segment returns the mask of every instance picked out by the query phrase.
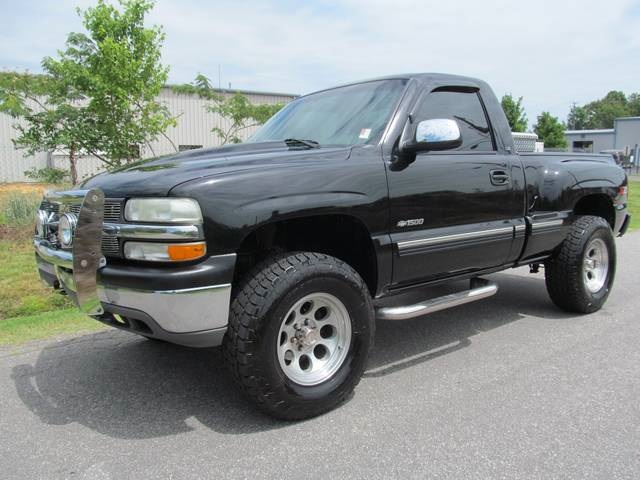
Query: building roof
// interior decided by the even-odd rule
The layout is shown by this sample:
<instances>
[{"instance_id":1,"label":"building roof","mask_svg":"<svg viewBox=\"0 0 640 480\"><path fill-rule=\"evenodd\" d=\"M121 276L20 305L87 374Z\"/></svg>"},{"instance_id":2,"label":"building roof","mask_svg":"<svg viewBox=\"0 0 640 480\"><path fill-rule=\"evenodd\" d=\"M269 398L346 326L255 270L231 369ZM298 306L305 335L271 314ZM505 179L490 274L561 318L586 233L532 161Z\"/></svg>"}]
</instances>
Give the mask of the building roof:
<instances>
[{"instance_id":1,"label":"building roof","mask_svg":"<svg viewBox=\"0 0 640 480\"><path fill-rule=\"evenodd\" d=\"M227 93L231 94L240 93L244 95L254 95L277 96L282 96L287 97L296 98L300 96L299 94L276 92L263 91L249 90L239 89L213 88L212 91L219 93ZM182 86L182 84L164 84L163 88L171 89ZM184 92L178 92L184 94L189 94Z\"/></svg>"},{"instance_id":2,"label":"building roof","mask_svg":"<svg viewBox=\"0 0 640 480\"><path fill-rule=\"evenodd\" d=\"M615 121L619 121L636 120L640 120L640 116L632 116L628 117L620 117L615 119Z\"/></svg>"},{"instance_id":3,"label":"building roof","mask_svg":"<svg viewBox=\"0 0 640 480\"><path fill-rule=\"evenodd\" d=\"M611 134L615 133L615 129L592 129L590 130L569 130L565 131L565 135L569 135L590 134L590 135L597 134Z\"/></svg>"}]
</instances>

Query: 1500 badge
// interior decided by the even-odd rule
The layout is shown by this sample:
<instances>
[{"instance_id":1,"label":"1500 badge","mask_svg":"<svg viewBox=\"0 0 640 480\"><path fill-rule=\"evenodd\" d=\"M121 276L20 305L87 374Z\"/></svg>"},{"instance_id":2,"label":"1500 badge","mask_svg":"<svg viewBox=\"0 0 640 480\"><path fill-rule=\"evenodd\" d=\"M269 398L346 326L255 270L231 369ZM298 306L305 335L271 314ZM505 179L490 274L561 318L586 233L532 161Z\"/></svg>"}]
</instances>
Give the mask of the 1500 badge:
<instances>
[{"instance_id":1,"label":"1500 badge","mask_svg":"<svg viewBox=\"0 0 640 480\"><path fill-rule=\"evenodd\" d=\"M417 226L422 225L424 222L424 218L416 218L418 219L414 219L402 220L398 221L397 226L400 227Z\"/></svg>"}]
</instances>

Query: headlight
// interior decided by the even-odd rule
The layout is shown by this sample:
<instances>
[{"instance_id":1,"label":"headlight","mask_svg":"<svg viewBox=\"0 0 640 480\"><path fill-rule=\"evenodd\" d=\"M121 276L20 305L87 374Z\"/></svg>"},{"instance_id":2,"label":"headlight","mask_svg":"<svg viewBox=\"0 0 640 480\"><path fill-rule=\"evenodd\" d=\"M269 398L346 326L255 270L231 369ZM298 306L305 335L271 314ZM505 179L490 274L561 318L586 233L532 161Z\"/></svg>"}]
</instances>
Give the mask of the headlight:
<instances>
[{"instance_id":1,"label":"headlight","mask_svg":"<svg viewBox=\"0 0 640 480\"><path fill-rule=\"evenodd\" d=\"M60 217L58 227L58 239L63 247L69 247L72 245L74 232L77 223L77 219L75 215L71 213L66 213Z\"/></svg>"},{"instance_id":2,"label":"headlight","mask_svg":"<svg viewBox=\"0 0 640 480\"><path fill-rule=\"evenodd\" d=\"M165 262L188 261L200 258L206 254L206 247L205 242L185 243L161 243L137 242L127 241L124 246L124 254L127 259L150 261Z\"/></svg>"},{"instance_id":3,"label":"headlight","mask_svg":"<svg viewBox=\"0 0 640 480\"><path fill-rule=\"evenodd\" d=\"M127 201L125 208L125 220L132 221L162 223L162 222L177 223L191 223L198 224L202 223L202 216L199 204L195 200L187 198L135 198Z\"/></svg>"}]
</instances>

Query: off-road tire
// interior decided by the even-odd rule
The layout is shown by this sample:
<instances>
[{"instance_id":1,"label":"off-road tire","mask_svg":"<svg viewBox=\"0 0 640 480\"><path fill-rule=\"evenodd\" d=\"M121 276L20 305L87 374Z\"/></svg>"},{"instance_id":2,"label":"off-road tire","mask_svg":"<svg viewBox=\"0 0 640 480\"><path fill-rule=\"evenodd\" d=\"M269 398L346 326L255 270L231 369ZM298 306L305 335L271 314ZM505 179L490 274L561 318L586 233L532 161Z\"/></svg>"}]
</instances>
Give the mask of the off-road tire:
<instances>
[{"instance_id":1,"label":"off-road tire","mask_svg":"<svg viewBox=\"0 0 640 480\"><path fill-rule=\"evenodd\" d=\"M606 301L609 294L614 280L616 264L616 256L615 243L610 226L606 220L601 217L584 215L577 217L571 226L568 234L555 255L545 263L545 277L547 290L553 302L562 309L570 312L585 313L591 313L600 309ZM583 264L588 246L594 238L602 239L608 251L608 268L607 277L602 288L595 292L591 292L587 287L583 272Z\"/></svg>"},{"instance_id":2,"label":"off-road tire","mask_svg":"<svg viewBox=\"0 0 640 480\"><path fill-rule=\"evenodd\" d=\"M224 358L242 392L260 410L273 417L288 420L299 420L316 416L335 408L347 398L361 379L373 341L375 328L373 304L367 286L354 269L339 259L323 254L307 252L278 253L260 263L248 274L233 295L228 328L223 344ZM351 339L347 355L339 368L330 378L317 385L305 386L293 382L283 371L277 355L277 337L285 314L299 299L316 292L328 293L339 299L347 309L351 325Z\"/></svg>"}]
</instances>

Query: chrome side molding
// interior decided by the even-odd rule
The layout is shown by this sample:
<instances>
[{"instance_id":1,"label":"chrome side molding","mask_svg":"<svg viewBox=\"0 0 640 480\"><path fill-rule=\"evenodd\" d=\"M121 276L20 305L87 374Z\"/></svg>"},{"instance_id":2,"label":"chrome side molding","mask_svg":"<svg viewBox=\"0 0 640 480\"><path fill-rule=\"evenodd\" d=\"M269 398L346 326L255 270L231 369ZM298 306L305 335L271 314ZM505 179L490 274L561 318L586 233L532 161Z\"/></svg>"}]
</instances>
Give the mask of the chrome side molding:
<instances>
[{"instance_id":1,"label":"chrome side molding","mask_svg":"<svg viewBox=\"0 0 640 480\"><path fill-rule=\"evenodd\" d=\"M381 307L376 310L377 319L392 320L405 320L461 305L486 298L492 296L497 293L498 287L494 282L481 278L476 278L471 280L471 289L430 299L424 301L413 305L393 307Z\"/></svg>"},{"instance_id":2,"label":"chrome side molding","mask_svg":"<svg viewBox=\"0 0 640 480\"><path fill-rule=\"evenodd\" d=\"M561 218L557 219L541 221L533 221L532 226L532 230L534 231L542 229L557 228L561 227L564 223L564 219Z\"/></svg>"},{"instance_id":3,"label":"chrome side molding","mask_svg":"<svg viewBox=\"0 0 640 480\"><path fill-rule=\"evenodd\" d=\"M474 231L456 234L452 234L435 237L431 237L412 240L401 241L397 244L398 248L401 252L410 248L431 246L451 242L462 240L470 240L495 236L513 234L515 226L511 225L510 226Z\"/></svg>"}]
</instances>

